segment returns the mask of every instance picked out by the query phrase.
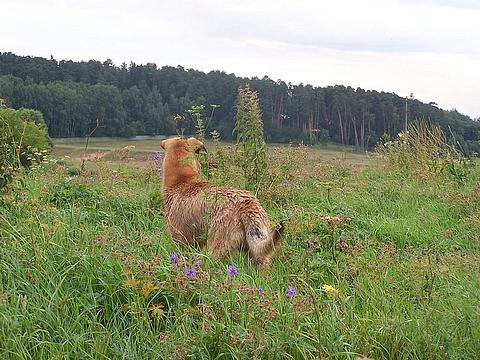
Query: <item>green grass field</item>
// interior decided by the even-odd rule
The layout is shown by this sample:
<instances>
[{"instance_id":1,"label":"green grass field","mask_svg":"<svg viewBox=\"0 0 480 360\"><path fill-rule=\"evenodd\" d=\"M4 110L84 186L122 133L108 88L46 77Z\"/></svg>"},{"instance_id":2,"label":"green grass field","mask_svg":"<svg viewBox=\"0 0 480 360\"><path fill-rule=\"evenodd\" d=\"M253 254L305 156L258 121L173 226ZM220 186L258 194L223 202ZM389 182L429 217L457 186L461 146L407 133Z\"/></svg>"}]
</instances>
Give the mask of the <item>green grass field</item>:
<instances>
[{"instance_id":1,"label":"green grass field","mask_svg":"<svg viewBox=\"0 0 480 360\"><path fill-rule=\"evenodd\" d=\"M278 146L269 148L270 178L258 195L273 222L285 219L284 245L275 257L269 274L255 269L241 253L224 261L212 261L203 249L176 247L164 230L158 161L151 160L152 152L160 151L159 140L121 141L93 140L88 147L87 173L69 177L70 167L79 165L83 156L82 142L57 143L52 157L63 160L19 177L0 201L0 359L360 359L480 359L480 166L462 182L413 176L394 171L376 156L327 149ZM222 145L220 151L225 157L225 167L216 169L212 182L242 188L244 180L231 160L232 146ZM230 264L238 267L238 275L232 278L225 271ZM190 281L184 274L188 268L196 269L196 278ZM171 264L170 255L175 252L180 256L176 264ZM121 150L133 144L129 151Z\"/></svg>"}]
</instances>

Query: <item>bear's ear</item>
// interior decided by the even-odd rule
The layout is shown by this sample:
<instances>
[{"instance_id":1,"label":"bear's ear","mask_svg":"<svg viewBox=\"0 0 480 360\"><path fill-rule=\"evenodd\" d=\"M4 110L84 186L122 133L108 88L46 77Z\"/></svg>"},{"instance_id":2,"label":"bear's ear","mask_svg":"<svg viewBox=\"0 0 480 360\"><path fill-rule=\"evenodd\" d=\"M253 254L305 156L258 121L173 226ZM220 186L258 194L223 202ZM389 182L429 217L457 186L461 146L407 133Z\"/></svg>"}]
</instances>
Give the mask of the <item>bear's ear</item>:
<instances>
[{"instance_id":1,"label":"bear's ear","mask_svg":"<svg viewBox=\"0 0 480 360\"><path fill-rule=\"evenodd\" d=\"M173 138L165 139L160 142L162 149L166 150L169 145L170 143L170 145L177 142L178 141L182 139L179 137L175 137Z\"/></svg>"},{"instance_id":2,"label":"bear's ear","mask_svg":"<svg viewBox=\"0 0 480 360\"><path fill-rule=\"evenodd\" d=\"M197 139L193 137L191 137L187 139L187 143L190 149L194 152L198 154L198 153L202 152L202 151L206 153L207 151L203 143Z\"/></svg>"}]
</instances>

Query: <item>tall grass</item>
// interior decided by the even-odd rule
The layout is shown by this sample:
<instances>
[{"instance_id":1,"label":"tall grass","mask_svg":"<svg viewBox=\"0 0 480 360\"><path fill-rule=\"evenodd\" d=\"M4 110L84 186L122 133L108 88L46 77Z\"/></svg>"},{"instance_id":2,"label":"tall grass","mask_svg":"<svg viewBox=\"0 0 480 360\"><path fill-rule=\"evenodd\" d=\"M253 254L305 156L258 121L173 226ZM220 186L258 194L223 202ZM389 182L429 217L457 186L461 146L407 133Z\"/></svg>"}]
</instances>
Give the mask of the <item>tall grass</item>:
<instances>
[{"instance_id":1,"label":"tall grass","mask_svg":"<svg viewBox=\"0 0 480 360\"><path fill-rule=\"evenodd\" d=\"M271 183L262 200L272 219L288 214L283 247L275 258L269 275L257 271L242 253L224 261L213 261L202 249L178 247L167 236L164 227L156 161L97 161L90 164L86 174L69 178L64 167L54 164L25 176L24 183L15 183L0 203L0 359L54 359L69 358L102 359L242 359L247 358L270 359L354 359L364 356L376 359L476 359L480 357L480 292L480 221L478 168L462 184L442 180L400 176L375 162L368 166L359 166L341 160L324 160L321 150L277 148L271 152ZM226 158L225 171L214 172L212 181L243 186L242 171ZM226 271L229 264L238 267L238 274L232 278ZM184 273L194 267L196 274L190 281ZM295 295L286 292L289 286L296 289ZM309 159L298 166L298 158Z\"/></svg>"},{"instance_id":2,"label":"tall grass","mask_svg":"<svg viewBox=\"0 0 480 360\"><path fill-rule=\"evenodd\" d=\"M474 164L461 150L453 135L450 142L441 127L425 120L421 120L417 122L409 124L408 130L399 134L397 139L392 141L387 141L377 147L378 152L385 156L389 164L394 168L410 175L425 177L450 177L459 182L464 181L471 171Z\"/></svg>"}]
</instances>

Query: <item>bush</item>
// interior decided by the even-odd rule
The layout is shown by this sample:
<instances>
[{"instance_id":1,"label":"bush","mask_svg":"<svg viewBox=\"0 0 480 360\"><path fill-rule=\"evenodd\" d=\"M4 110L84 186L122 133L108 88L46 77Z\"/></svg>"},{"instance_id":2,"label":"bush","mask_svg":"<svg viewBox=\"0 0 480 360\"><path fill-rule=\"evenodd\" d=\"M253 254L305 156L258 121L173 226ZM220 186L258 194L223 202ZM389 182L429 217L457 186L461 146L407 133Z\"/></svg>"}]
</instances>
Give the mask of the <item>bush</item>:
<instances>
[{"instance_id":1,"label":"bush","mask_svg":"<svg viewBox=\"0 0 480 360\"><path fill-rule=\"evenodd\" d=\"M71 166L67 168L66 171L69 176L79 176L81 173L81 169L79 167L75 166Z\"/></svg>"},{"instance_id":2,"label":"bush","mask_svg":"<svg viewBox=\"0 0 480 360\"><path fill-rule=\"evenodd\" d=\"M5 102L0 99L0 190L4 188L13 178L19 171L21 167L30 167L32 164L41 162L52 146L52 143L48 136L46 127L41 113L34 110L24 108L17 110L6 107Z\"/></svg>"},{"instance_id":3,"label":"bush","mask_svg":"<svg viewBox=\"0 0 480 360\"><path fill-rule=\"evenodd\" d=\"M67 181L54 185L46 195L46 200L58 207L64 207L80 205L94 207L100 202L100 197L98 193L90 188L83 184L79 184Z\"/></svg>"}]
</instances>

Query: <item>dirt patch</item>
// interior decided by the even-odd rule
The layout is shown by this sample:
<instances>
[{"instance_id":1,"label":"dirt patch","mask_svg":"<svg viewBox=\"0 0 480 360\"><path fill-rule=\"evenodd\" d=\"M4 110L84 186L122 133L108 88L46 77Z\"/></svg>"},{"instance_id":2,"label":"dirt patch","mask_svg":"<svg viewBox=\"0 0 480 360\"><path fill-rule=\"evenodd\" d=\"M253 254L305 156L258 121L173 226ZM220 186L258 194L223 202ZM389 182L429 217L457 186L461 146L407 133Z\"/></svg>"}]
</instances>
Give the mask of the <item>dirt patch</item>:
<instances>
[{"instance_id":1,"label":"dirt patch","mask_svg":"<svg viewBox=\"0 0 480 360\"><path fill-rule=\"evenodd\" d=\"M79 158L79 160L92 161L97 161L103 158L104 158L107 153L105 152L94 152L92 153L86 155L86 156Z\"/></svg>"}]
</instances>

